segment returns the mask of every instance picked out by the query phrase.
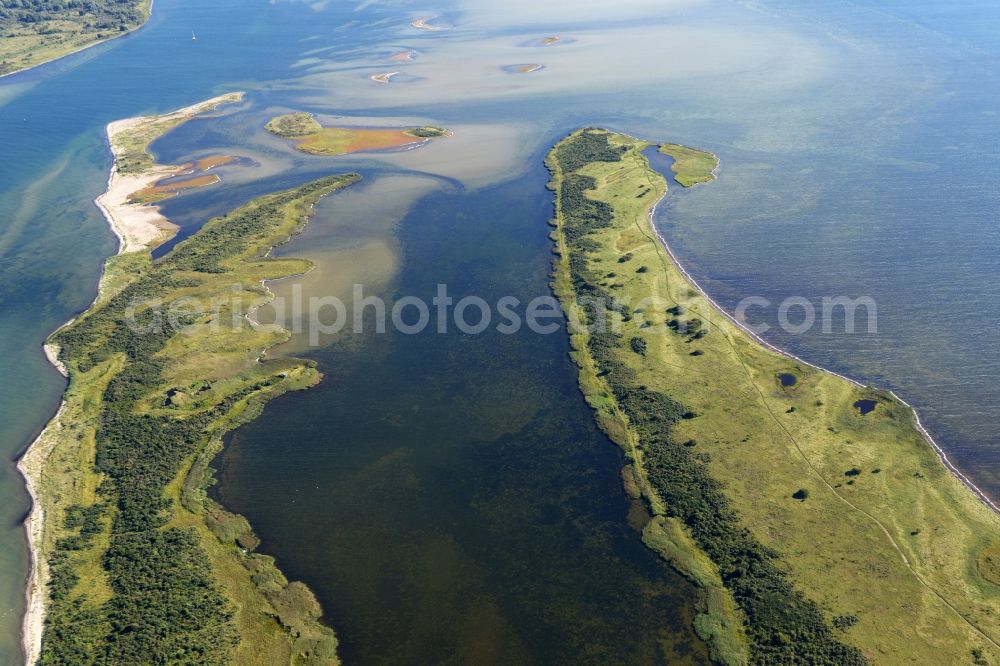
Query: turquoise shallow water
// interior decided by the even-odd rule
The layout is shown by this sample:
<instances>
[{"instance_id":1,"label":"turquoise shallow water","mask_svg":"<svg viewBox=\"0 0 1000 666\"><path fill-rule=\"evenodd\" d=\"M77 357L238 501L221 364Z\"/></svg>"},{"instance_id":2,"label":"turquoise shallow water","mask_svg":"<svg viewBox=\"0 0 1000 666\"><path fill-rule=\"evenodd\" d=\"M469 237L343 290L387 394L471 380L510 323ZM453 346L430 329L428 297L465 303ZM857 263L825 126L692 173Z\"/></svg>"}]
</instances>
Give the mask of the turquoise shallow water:
<instances>
[{"instance_id":1,"label":"turquoise shallow water","mask_svg":"<svg viewBox=\"0 0 1000 666\"><path fill-rule=\"evenodd\" d=\"M255 195L334 170L360 169L371 182L389 173L417 174L432 192L398 213L392 245L397 267L378 289L387 294L429 294L443 280L458 293L535 295L546 290L548 202L539 162L546 147L576 125L595 124L712 149L724 160L719 182L669 198L658 218L674 248L698 280L729 309L751 294L779 303L785 297L872 296L878 304L878 334L768 333L767 338L810 360L899 391L919 408L931 430L962 468L995 497L999 494L1000 341L997 331L1000 159L996 122L1000 17L992 3L696 3L665 6L626 1L612 20L591 8L567 19L542 7L466 2L440 8L455 31L429 34L407 28L420 8L374 2L355 6L226 1L206 4L159 0L151 25L132 36L0 83L0 363L7 381L0 384L0 451L0 663L14 663L27 562L20 521L29 507L12 461L57 407L63 381L45 362L39 347L46 334L89 303L103 259L115 245L91 199L103 190L109 164L102 129L109 120L173 108L237 88L251 92L245 109L224 119L193 123L155 146L162 159L178 160L209 148L245 154L261 166L224 173L223 185L171 201L165 210L187 230ZM664 643L698 661L703 653L688 631L687 588L645 551L630 528L616 476L621 457L591 426L560 336L451 336L356 339L309 351L329 375L322 387L275 402L260 421L238 432L220 463L219 497L247 514L285 570L316 588L349 656L364 662L474 658L489 662L505 650L516 661L548 660L625 646L630 661L647 661L659 648L638 633L659 630ZM414 116L458 129L450 143L390 162L363 157L325 161L298 156L260 130L271 113L297 107L330 114ZM361 199L339 209L334 200L314 222L319 232L282 251L321 252L344 239L321 230L345 219L360 228L370 223ZM380 87L366 77L386 68L384 54L417 47L412 83ZM517 45L552 32L573 35L573 43L530 51ZM547 68L532 75L510 76L501 67L539 59ZM701 54L701 58L668 58L672 49Z\"/></svg>"}]
</instances>

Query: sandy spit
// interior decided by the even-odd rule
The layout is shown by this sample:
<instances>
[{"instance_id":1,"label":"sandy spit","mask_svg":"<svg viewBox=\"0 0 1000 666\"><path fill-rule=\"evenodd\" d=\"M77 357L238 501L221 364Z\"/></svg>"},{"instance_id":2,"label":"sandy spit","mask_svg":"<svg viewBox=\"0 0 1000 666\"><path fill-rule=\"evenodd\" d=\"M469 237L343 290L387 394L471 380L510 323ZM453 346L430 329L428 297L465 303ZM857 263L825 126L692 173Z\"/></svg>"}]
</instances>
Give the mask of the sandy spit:
<instances>
[{"instance_id":1,"label":"sandy spit","mask_svg":"<svg viewBox=\"0 0 1000 666\"><path fill-rule=\"evenodd\" d=\"M156 206L128 203L131 195L164 179L181 173L176 167L156 166L140 174L121 174L114 166L111 171L106 192L96 199L95 203L102 212L119 241L118 253L151 249L172 236L178 228L164 217ZM122 134L152 130L156 126L186 119L213 109L225 103L235 102L243 99L243 93L232 93L214 98L164 115L139 117L116 121L108 124L107 134L111 151L116 160L124 150L121 140Z\"/></svg>"}]
</instances>

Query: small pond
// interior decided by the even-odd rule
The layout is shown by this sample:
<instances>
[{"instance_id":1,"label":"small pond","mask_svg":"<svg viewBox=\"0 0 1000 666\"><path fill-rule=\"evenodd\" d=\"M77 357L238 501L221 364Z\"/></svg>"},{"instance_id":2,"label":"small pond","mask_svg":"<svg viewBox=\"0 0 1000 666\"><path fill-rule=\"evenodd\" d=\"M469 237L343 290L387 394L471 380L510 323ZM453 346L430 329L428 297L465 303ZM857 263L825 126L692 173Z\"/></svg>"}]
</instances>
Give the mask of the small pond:
<instances>
[{"instance_id":1,"label":"small pond","mask_svg":"<svg viewBox=\"0 0 1000 666\"><path fill-rule=\"evenodd\" d=\"M867 399L862 400L858 400L852 405L859 410L861 415L865 415L875 410L878 401Z\"/></svg>"}]
</instances>

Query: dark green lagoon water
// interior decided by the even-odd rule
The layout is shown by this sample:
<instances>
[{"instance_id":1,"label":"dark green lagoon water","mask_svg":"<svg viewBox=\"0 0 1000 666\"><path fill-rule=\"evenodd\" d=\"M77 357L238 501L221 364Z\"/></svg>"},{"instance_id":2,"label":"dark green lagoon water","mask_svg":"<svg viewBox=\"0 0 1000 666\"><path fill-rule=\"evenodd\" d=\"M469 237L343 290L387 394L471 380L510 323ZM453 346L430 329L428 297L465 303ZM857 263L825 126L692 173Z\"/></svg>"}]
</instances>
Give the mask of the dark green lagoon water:
<instances>
[{"instance_id":1,"label":"dark green lagoon water","mask_svg":"<svg viewBox=\"0 0 1000 666\"><path fill-rule=\"evenodd\" d=\"M990 3L868 2L659 3L629 0L611 7L580 6L568 15L550 3L468 1L434 7L454 29L430 34L407 25L425 10L402 3L194 2L158 0L151 24L135 35L0 82L0 203L0 452L0 663L16 663L27 553L20 523L29 506L13 462L57 407L64 384L39 351L46 334L91 302L101 263L115 244L92 200L103 191L109 165L103 129L109 120L172 109L230 90L248 90L248 102L215 118L190 123L154 146L163 161L223 152L253 159L256 167L224 167L220 185L170 201L163 210L190 234L206 219L252 197L331 172L359 170L366 182L323 203L306 233L278 252L311 257L320 267L300 282L307 294L340 293L355 280L386 296L432 296L443 282L454 296L531 298L546 293L550 203L540 162L548 146L577 125L594 124L711 149L723 158L719 182L674 196L661 208L659 222L692 274L729 309L746 297L872 296L878 304L878 334L768 333L765 337L813 361L896 390L914 405L955 462L994 497L1000 495L1000 334L995 322L1000 311L1000 146L995 115L1000 105L1000 10ZM260 420L236 432L221 459L217 497L249 518L285 572L315 589L351 663L471 663L704 661L703 646L691 635L691 589L644 548L627 521L629 507L617 481L622 455L597 431L577 391L564 335L452 334L340 336L308 349L298 337L284 350L315 358L327 376L322 386L272 402ZM352 117L359 123L439 124L456 136L410 153L328 159L299 155L261 129L268 117L294 108ZM367 79L374 73L404 68L409 77L384 87ZM520 46L549 33L573 38L554 48ZM546 68L526 75L507 74L504 65L538 61ZM389 54L417 49L413 64L391 63Z\"/></svg>"},{"instance_id":2,"label":"dark green lagoon water","mask_svg":"<svg viewBox=\"0 0 1000 666\"><path fill-rule=\"evenodd\" d=\"M222 459L220 500L251 515L265 538L264 551L283 553L282 564L288 574L314 583L331 621L342 631L343 653L350 663L583 663L647 663L678 658L697 648L687 644L689 586L651 556L627 522L628 503L618 488L622 455L594 427L587 406L580 400L564 334L538 335L526 330L522 334L374 335L312 353L328 380L316 390L284 397L270 407L266 428L245 428L232 437ZM551 210L543 170L535 168L525 178L473 194L461 191L430 195L403 220L399 234L406 264L390 290L431 300L440 281L456 294L475 293L491 302L510 294L526 302L546 289L550 248L544 221ZM336 201L327 207L336 216Z\"/></svg>"}]
</instances>

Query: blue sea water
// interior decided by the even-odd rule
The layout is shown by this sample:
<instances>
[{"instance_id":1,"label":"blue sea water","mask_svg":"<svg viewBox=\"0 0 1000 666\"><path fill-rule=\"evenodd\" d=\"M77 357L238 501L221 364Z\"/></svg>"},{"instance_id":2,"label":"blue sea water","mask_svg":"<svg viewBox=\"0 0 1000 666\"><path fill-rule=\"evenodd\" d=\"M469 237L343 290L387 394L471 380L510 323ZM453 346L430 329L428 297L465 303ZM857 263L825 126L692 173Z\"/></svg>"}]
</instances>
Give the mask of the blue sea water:
<instances>
[{"instance_id":1,"label":"blue sea water","mask_svg":"<svg viewBox=\"0 0 1000 666\"><path fill-rule=\"evenodd\" d=\"M173 200L163 210L189 233L206 219L256 195L333 171L357 169L371 182L398 173L420 176L429 188L390 225L396 264L383 292L423 295L441 281L482 296L544 294L549 260L545 224L550 212L540 160L551 143L578 125L595 124L710 149L723 159L718 182L668 198L657 221L683 262L715 299L733 310L744 297L872 297L878 305L878 333L768 332L767 339L814 362L897 391L919 409L928 427L956 463L993 497L1000 495L1000 390L1000 279L999 7L990 2L625 2L612 18L589 6L568 17L518 2L503 9L475 1L441 6L451 32L422 33L407 26L424 8L401 3L193 2L158 0L150 25L132 36L0 81L0 338L0 452L0 663L16 663L27 554L21 523L29 504L13 462L57 408L64 382L40 354L45 335L90 303L103 260L115 242L91 200L104 190L110 160L102 129L110 120L173 109L235 88L249 91L248 102L231 116L189 124L154 147L162 160L179 160L208 148L248 155L261 166L223 172L223 184ZM285 571L314 587L350 659L363 662L466 657L488 662L505 652L522 661L577 657L627 645L633 663L657 657L657 640L697 664L705 655L690 631L691 591L645 550L630 527L617 476L622 458L592 425L561 336L454 336L399 336L374 344L337 343L310 351L329 377L316 391L286 396L236 435L220 462L219 498L248 516ZM397 161L358 157L330 162L298 155L260 129L272 112L300 108L333 115L417 117L457 129L452 147ZM386 68L383 54L414 46L422 53L411 66L415 81L380 88L366 77ZM335 197L313 224L366 223L360 203L340 209ZM536 37L564 33L575 39L543 50L517 46ZM501 67L537 59L547 68L531 75L508 76ZM304 237L281 251L322 251ZM774 325L774 310L757 314Z\"/></svg>"}]
</instances>

